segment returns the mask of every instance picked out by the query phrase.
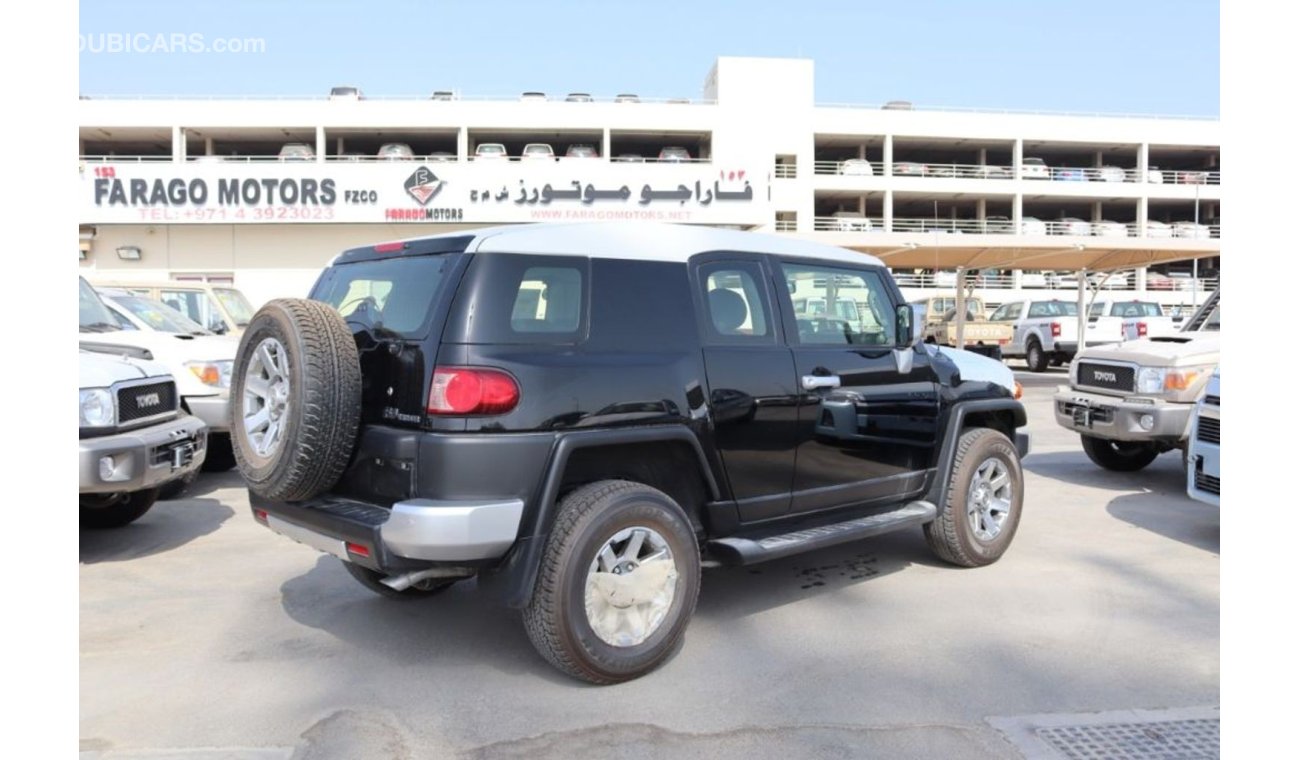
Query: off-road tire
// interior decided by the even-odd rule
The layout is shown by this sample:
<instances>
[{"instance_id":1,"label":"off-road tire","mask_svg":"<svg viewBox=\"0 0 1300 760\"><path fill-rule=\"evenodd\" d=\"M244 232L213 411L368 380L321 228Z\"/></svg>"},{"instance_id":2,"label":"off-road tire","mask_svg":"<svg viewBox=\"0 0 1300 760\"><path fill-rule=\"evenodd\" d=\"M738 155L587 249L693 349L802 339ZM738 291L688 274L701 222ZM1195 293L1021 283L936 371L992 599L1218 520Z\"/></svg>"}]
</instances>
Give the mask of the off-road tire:
<instances>
[{"instance_id":1,"label":"off-road tire","mask_svg":"<svg viewBox=\"0 0 1300 760\"><path fill-rule=\"evenodd\" d=\"M1025 360L1029 370L1036 373L1045 371L1049 365L1049 358L1037 338L1032 337L1027 342L1026 349Z\"/></svg>"},{"instance_id":2,"label":"off-road tire","mask_svg":"<svg viewBox=\"0 0 1300 760\"><path fill-rule=\"evenodd\" d=\"M151 488L126 494L112 495L85 494L80 497L80 527L94 529L106 529L122 527L142 517L157 501L160 488Z\"/></svg>"},{"instance_id":3,"label":"off-road tire","mask_svg":"<svg viewBox=\"0 0 1300 760\"><path fill-rule=\"evenodd\" d=\"M1085 435L1081 435L1082 446L1089 459L1104 469L1121 472L1134 472L1145 468L1155 460L1159 453L1155 446L1140 442L1123 442Z\"/></svg>"},{"instance_id":4,"label":"off-road tire","mask_svg":"<svg viewBox=\"0 0 1300 760\"><path fill-rule=\"evenodd\" d=\"M657 668L675 651L697 603L700 581L700 552L694 531L683 509L665 493L640 483L608 479L585 485L568 494L559 504L531 599L522 612L527 634L539 653L561 672L595 684L611 684L634 679ZM617 648L598 638L588 622L584 598L588 569L607 540L622 529L634 526L651 527L668 542L678 573L673 600L662 623L643 643Z\"/></svg>"},{"instance_id":5,"label":"off-road tire","mask_svg":"<svg viewBox=\"0 0 1300 760\"><path fill-rule=\"evenodd\" d=\"M415 586L399 591L380 582L384 576L378 572L354 563L340 560L349 574L366 588L379 595L389 599L404 601L410 601L427 598L440 594L452 586L458 579L428 579Z\"/></svg>"},{"instance_id":6,"label":"off-road tire","mask_svg":"<svg viewBox=\"0 0 1300 760\"><path fill-rule=\"evenodd\" d=\"M278 299L268 302L254 316L242 338L233 372L230 398L233 448L240 472L255 493L270 500L293 502L310 499L331 488L343 473L355 445L361 409L361 375L356 342L341 316L327 304L305 299ZM286 411L287 424L277 447L264 459L253 449L243 423L245 400L245 374L254 353L265 338L276 338L287 351L290 385Z\"/></svg>"},{"instance_id":7,"label":"off-road tire","mask_svg":"<svg viewBox=\"0 0 1300 760\"><path fill-rule=\"evenodd\" d=\"M999 431L987 428L972 428L962 433L957 443L951 474L935 520L923 526L925 538L931 549L940 559L962 567L976 567L991 564L1004 554L1016 534L1023 504L1023 475L1018 453L1013 443ZM967 514L967 498L976 469L990 457L1000 459L1006 466L1011 482L1010 508L999 533L990 540L981 540L971 527Z\"/></svg>"}]
</instances>

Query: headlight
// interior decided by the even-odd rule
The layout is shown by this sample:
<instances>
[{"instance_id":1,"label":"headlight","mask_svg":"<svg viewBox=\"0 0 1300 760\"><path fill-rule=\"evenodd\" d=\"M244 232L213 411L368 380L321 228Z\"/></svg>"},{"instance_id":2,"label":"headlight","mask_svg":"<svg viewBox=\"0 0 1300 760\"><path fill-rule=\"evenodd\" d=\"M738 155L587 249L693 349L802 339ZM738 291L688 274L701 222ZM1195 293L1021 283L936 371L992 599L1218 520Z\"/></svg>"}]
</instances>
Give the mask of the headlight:
<instances>
[{"instance_id":1,"label":"headlight","mask_svg":"<svg viewBox=\"0 0 1300 760\"><path fill-rule=\"evenodd\" d=\"M112 427L115 423L115 407L112 393L106 388L92 388L79 390L80 412L80 427Z\"/></svg>"},{"instance_id":2,"label":"headlight","mask_svg":"<svg viewBox=\"0 0 1300 760\"><path fill-rule=\"evenodd\" d=\"M1136 392L1142 394L1159 394L1163 392L1164 388L1166 368L1141 367L1138 372Z\"/></svg>"},{"instance_id":3,"label":"headlight","mask_svg":"<svg viewBox=\"0 0 1300 760\"><path fill-rule=\"evenodd\" d=\"M1138 369L1136 393L1146 395L1159 395L1176 396L1191 388L1213 370L1213 365L1181 368L1149 367L1142 367Z\"/></svg>"},{"instance_id":4,"label":"headlight","mask_svg":"<svg viewBox=\"0 0 1300 760\"><path fill-rule=\"evenodd\" d=\"M218 361L216 362L188 362L184 365L204 384L220 388L229 388L233 366L233 361Z\"/></svg>"}]
</instances>

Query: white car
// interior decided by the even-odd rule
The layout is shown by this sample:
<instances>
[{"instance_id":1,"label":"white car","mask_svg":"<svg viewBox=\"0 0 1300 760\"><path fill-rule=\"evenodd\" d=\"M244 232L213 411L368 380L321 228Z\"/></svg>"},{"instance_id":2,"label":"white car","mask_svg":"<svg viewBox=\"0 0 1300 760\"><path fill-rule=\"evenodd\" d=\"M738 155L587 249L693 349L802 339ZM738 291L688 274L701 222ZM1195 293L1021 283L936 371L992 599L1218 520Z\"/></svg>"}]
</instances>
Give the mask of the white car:
<instances>
[{"instance_id":1,"label":"white car","mask_svg":"<svg viewBox=\"0 0 1300 760\"><path fill-rule=\"evenodd\" d=\"M523 102L543 102L547 101L547 97L545 93L534 91L529 91L521 94L519 100Z\"/></svg>"},{"instance_id":2,"label":"white car","mask_svg":"<svg viewBox=\"0 0 1300 760\"><path fill-rule=\"evenodd\" d=\"M305 143L297 142L299 143L287 143L283 144L277 156L280 161L310 161L315 159L315 153L313 147Z\"/></svg>"},{"instance_id":3,"label":"white car","mask_svg":"<svg viewBox=\"0 0 1300 760\"><path fill-rule=\"evenodd\" d=\"M1078 218L1069 217L1052 222L1054 234L1061 235L1084 236L1091 236L1092 232L1092 226L1090 223Z\"/></svg>"},{"instance_id":4,"label":"white car","mask_svg":"<svg viewBox=\"0 0 1300 760\"><path fill-rule=\"evenodd\" d=\"M363 98L362 92L358 87L352 86L334 86L329 93L329 100L359 100Z\"/></svg>"},{"instance_id":5,"label":"white car","mask_svg":"<svg viewBox=\"0 0 1300 760\"><path fill-rule=\"evenodd\" d=\"M841 163L839 169L839 174L847 176L874 176L874 172L870 162L863 159L848 159Z\"/></svg>"},{"instance_id":6,"label":"white car","mask_svg":"<svg viewBox=\"0 0 1300 760\"><path fill-rule=\"evenodd\" d=\"M414 160L414 154L409 145L404 143L387 143L382 145L378 150L376 156L380 160Z\"/></svg>"},{"instance_id":7,"label":"white car","mask_svg":"<svg viewBox=\"0 0 1300 760\"><path fill-rule=\"evenodd\" d=\"M205 470L225 470L235 466L229 436L229 388L238 341L234 337L205 334L195 335L193 329L183 332L161 331L157 329L141 329L128 314L137 314L136 304L128 300L114 303L133 303L114 312L85 280L80 279L80 291L82 319L79 340L83 350L146 355L165 367L170 372L184 409L206 423L211 433ZM144 325L170 324L176 320L155 308L151 311L146 304L138 310ZM121 290L123 299L135 298Z\"/></svg>"},{"instance_id":8,"label":"white car","mask_svg":"<svg viewBox=\"0 0 1300 760\"><path fill-rule=\"evenodd\" d=\"M1045 222L1035 217L1030 216L1028 217L1022 217L1021 224L1021 233L1025 235L1039 235L1044 236L1048 234L1048 228Z\"/></svg>"},{"instance_id":9,"label":"white car","mask_svg":"<svg viewBox=\"0 0 1300 760\"><path fill-rule=\"evenodd\" d=\"M1195 223L1188 221L1182 221L1173 223L1173 237L1178 238L1207 239L1211 239L1211 231L1209 225Z\"/></svg>"},{"instance_id":10,"label":"white car","mask_svg":"<svg viewBox=\"0 0 1300 760\"><path fill-rule=\"evenodd\" d=\"M1146 179L1147 183L1156 184L1164 184L1164 176L1159 167L1153 166L1149 166L1146 175Z\"/></svg>"},{"instance_id":11,"label":"white car","mask_svg":"<svg viewBox=\"0 0 1300 760\"><path fill-rule=\"evenodd\" d=\"M1043 159L1036 157L1025 157L1021 164L1020 175L1022 179L1041 179L1045 180L1050 178L1050 170Z\"/></svg>"},{"instance_id":12,"label":"white car","mask_svg":"<svg viewBox=\"0 0 1300 760\"><path fill-rule=\"evenodd\" d=\"M831 215L835 220L834 225L834 229L841 231L870 231L873 229L871 221L865 217L862 213L854 211L836 211Z\"/></svg>"},{"instance_id":13,"label":"white car","mask_svg":"<svg viewBox=\"0 0 1300 760\"><path fill-rule=\"evenodd\" d=\"M508 160L509 156L506 148L503 144L497 143L482 143L477 146L474 155L474 160Z\"/></svg>"},{"instance_id":14,"label":"white car","mask_svg":"<svg viewBox=\"0 0 1300 760\"><path fill-rule=\"evenodd\" d=\"M1146 230L1145 237L1150 238L1171 238L1173 235L1172 226L1166 223L1154 220L1148 220L1146 223ZM1133 236L1139 236L1138 224L1136 222L1129 225L1131 232Z\"/></svg>"},{"instance_id":15,"label":"white car","mask_svg":"<svg viewBox=\"0 0 1300 760\"><path fill-rule=\"evenodd\" d=\"M1092 223L1091 228L1093 236L1103 237L1122 238L1128 237L1128 230L1125 224L1108 220L1101 221Z\"/></svg>"},{"instance_id":16,"label":"white car","mask_svg":"<svg viewBox=\"0 0 1300 760\"><path fill-rule=\"evenodd\" d=\"M1216 368L1193 412L1193 422L1188 444L1187 461L1187 491L1189 497L1218 507L1220 499L1220 368Z\"/></svg>"},{"instance_id":17,"label":"white car","mask_svg":"<svg viewBox=\"0 0 1300 760\"><path fill-rule=\"evenodd\" d=\"M536 143L526 144L521 155L521 160L530 161L536 160L547 161L555 161L555 155L550 144Z\"/></svg>"},{"instance_id":18,"label":"white car","mask_svg":"<svg viewBox=\"0 0 1300 760\"><path fill-rule=\"evenodd\" d=\"M1097 181L1110 182L1119 182L1121 183L1126 181L1126 172L1123 168L1114 166L1103 166L1095 170L1095 178Z\"/></svg>"}]
</instances>

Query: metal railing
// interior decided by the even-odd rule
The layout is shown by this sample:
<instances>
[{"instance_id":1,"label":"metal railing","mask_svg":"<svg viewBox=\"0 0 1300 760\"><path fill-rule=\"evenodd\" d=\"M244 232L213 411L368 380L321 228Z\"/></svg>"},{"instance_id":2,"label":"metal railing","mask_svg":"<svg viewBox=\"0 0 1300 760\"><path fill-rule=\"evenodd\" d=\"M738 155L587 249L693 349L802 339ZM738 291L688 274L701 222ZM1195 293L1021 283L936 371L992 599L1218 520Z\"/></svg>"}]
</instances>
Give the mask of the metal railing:
<instances>
[{"instance_id":1,"label":"metal railing","mask_svg":"<svg viewBox=\"0 0 1300 760\"><path fill-rule=\"evenodd\" d=\"M1015 233L1014 223L1009 218L964 219L945 219L894 217L889 227L889 232L945 235L952 234L999 234L1010 235ZM1131 238L1140 236L1137 223L1072 221L1056 220L1024 220L1022 224L1022 234L1033 236L1039 235L1066 236L1094 238ZM1189 221L1147 226L1145 238L1219 239L1219 223L1197 225ZM814 216L814 231L854 232L861 231L883 232L886 228L883 218L875 217L835 216Z\"/></svg>"},{"instance_id":2,"label":"metal railing","mask_svg":"<svg viewBox=\"0 0 1300 760\"><path fill-rule=\"evenodd\" d=\"M774 229L778 232L793 232L797 231L797 220L781 219L775 220Z\"/></svg>"},{"instance_id":3,"label":"metal railing","mask_svg":"<svg viewBox=\"0 0 1300 760\"><path fill-rule=\"evenodd\" d=\"M872 176L880 176L884 174L884 165L880 162L874 162L863 159L849 159L837 161L813 161L814 175Z\"/></svg>"},{"instance_id":4,"label":"metal railing","mask_svg":"<svg viewBox=\"0 0 1300 760\"><path fill-rule=\"evenodd\" d=\"M882 218L847 216L823 216L813 218L813 230L818 231L849 232L879 232L884 230L884 223Z\"/></svg>"},{"instance_id":5,"label":"metal railing","mask_svg":"<svg viewBox=\"0 0 1300 760\"><path fill-rule=\"evenodd\" d=\"M1204 121L1219 121L1219 115L1190 115L1168 114L1131 113L1119 112L1113 113L1090 111L1066 111L954 106L919 106L914 104L906 109L885 109L883 103L815 103L816 108L846 108L888 110L897 112L978 113L1088 117Z\"/></svg>"},{"instance_id":6,"label":"metal railing","mask_svg":"<svg viewBox=\"0 0 1300 760\"><path fill-rule=\"evenodd\" d=\"M716 105L717 100L702 98L662 97L646 97L636 96L630 99L612 95L604 96L592 96L590 100L566 100L567 95L547 96L543 99L537 98L524 98L519 95L466 95L457 93L450 97L435 97L431 94L420 94L364 95L360 98L342 97L332 97L328 95L244 94L138 94L84 95L79 98L83 101L264 101L328 101L351 102L380 101L426 101L443 103L459 101L482 102L545 102L583 104L595 103L642 104Z\"/></svg>"},{"instance_id":7,"label":"metal railing","mask_svg":"<svg viewBox=\"0 0 1300 760\"><path fill-rule=\"evenodd\" d=\"M994 290L1035 289L1072 291L1078 288L1078 275L1074 272L1048 271L997 272L969 271L966 275L966 286ZM915 288L952 289L957 288L957 273L951 270L927 271L896 271L891 269L892 276L900 287ZM1135 270L1110 273L1090 273L1087 278L1090 287L1104 291L1136 291L1139 279ZM1146 276L1146 291L1193 291L1193 279L1189 276L1172 276L1149 271ZM1195 290L1205 293L1211 293L1220 284L1217 277L1197 278Z\"/></svg>"},{"instance_id":8,"label":"metal railing","mask_svg":"<svg viewBox=\"0 0 1300 760\"><path fill-rule=\"evenodd\" d=\"M795 179L797 176L797 164L777 163L774 166L774 178L781 179Z\"/></svg>"}]
</instances>

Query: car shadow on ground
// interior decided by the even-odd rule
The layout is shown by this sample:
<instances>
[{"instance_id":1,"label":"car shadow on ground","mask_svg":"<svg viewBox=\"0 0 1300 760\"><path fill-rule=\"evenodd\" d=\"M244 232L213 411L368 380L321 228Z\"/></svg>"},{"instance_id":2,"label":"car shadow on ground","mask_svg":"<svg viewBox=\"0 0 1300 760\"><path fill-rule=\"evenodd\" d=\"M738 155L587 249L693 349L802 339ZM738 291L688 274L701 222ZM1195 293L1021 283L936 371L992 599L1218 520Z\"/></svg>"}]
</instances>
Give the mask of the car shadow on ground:
<instances>
[{"instance_id":1,"label":"car shadow on ground","mask_svg":"<svg viewBox=\"0 0 1300 760\"><path fill-rule=\"evenodd\" d=\"M182 496L171 501L191 500L206 496L222 488L243 488L246 483L236 468L225 472L201 472L197 479L186 490Z\"/></svg>"},{"instance_id":2,"label":"car shadow on ground","mask_svg":"<svg viewBox=\"0 0 1300 760\"><path fill-rule=\"evenodd\" d=\"M216 531L220 525L234 514L233 510L214 499L202 498L197 499L188 498L178 500L157 502L143 517L123 527L108 529L80 529L79 554L81 564L92 564L136 559L174 550L198 538Z\"/></svg>"},{"instance_id":3,"label":"car shadow on ground","mask_svg":"<svg viewBox=\"0 0 1300 760\"><path fill-rule=\"evenodd\" d=\"M1183 502L1171 504L1168 496L1154 491L1121 496L1111 500L1107 506L1107 512L1114 517L1134 526L1215 554L1220 555L1220 514L1218 508L1186 497Z\"/></svg>"},{"instance_id":4,"label":"car shadow on ground","mask_svg":"<svg viewBox=\"0 0 1300 760\"><path fill-rule=\"evenodd\" d=\"M1081 449L1075 451L1031 453L1021 462L1024 470L1039 476L1071 485L1119 491L1152 490L1163 493L1175 493L1183 488L1180 454L1176 451L1160 455L1153 464L1137 472L1117 472L1103 469L1092 462Z\"/></svg>"},{"instance_id":5,"label":"car shadow on ground","mask_svg":"<svg viewBox=\"0 0 1300 760\"><path fill-rule=\"evenodd\" d=\"M310 570L281 584L281 607L294 622L323 631L369 655L430 668L444 667L446 663L472 661L505 673L542 677L560 685L582 688L588 686L556 671L537 654L527 637L519 612L502 606L479 593L474 580L462 581L436 597L403 601L382 598L355 582L336 558L322 555ZM756 566L705 569L695 618L721 620L741 617L861 585L916 564L942 563L932 559L919 527Z\"/></svg>"}]
</instances>

